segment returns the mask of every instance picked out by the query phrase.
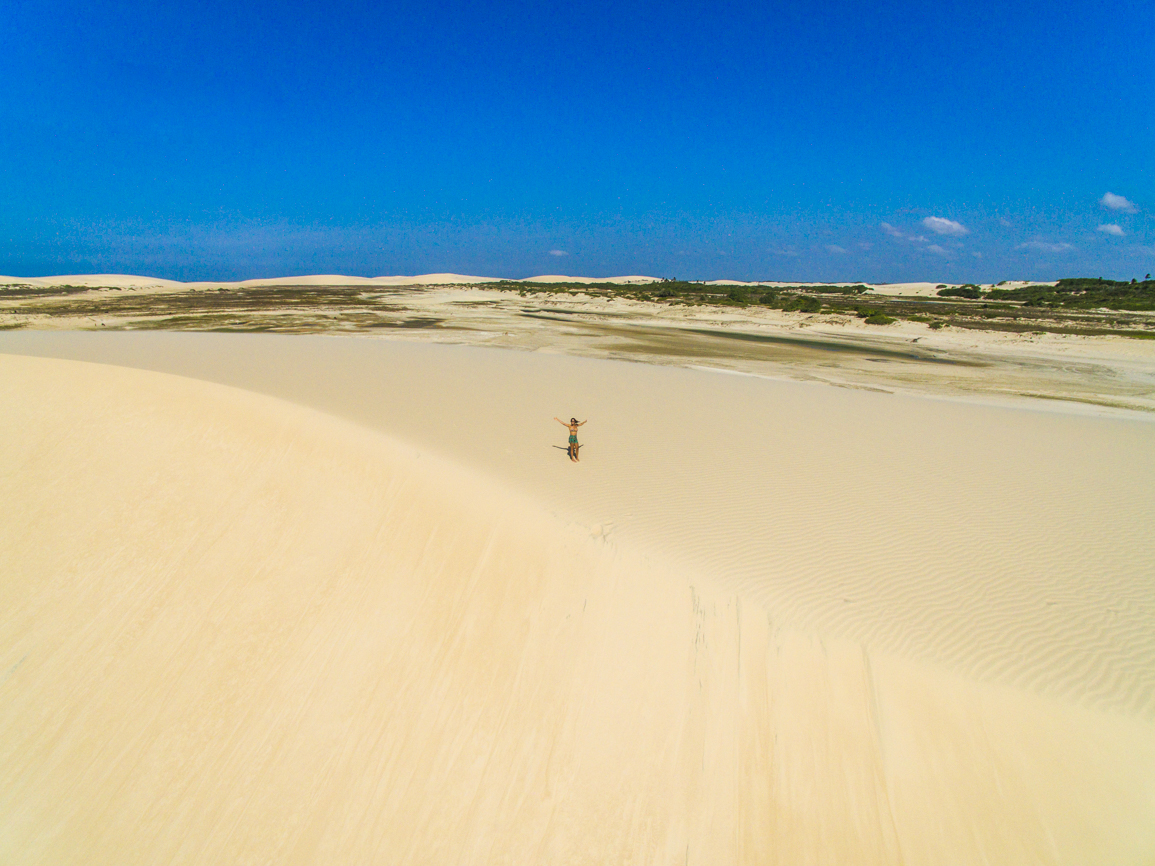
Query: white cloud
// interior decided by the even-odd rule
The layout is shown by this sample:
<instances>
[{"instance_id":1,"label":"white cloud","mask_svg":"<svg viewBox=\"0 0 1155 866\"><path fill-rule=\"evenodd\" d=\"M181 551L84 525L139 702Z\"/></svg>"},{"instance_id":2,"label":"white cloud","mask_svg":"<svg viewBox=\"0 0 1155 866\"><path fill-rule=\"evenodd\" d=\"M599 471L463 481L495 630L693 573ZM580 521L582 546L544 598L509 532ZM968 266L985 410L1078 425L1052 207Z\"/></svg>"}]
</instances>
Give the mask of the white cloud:
<instances>
[{"instance_id":1,"label":"white cloud","mask_svg":"<svg viewBox=\"0 0 1155 866\"><path fill-rule=\"evenodd\" d=\"M832 245L826 245L826 249L830 252L834 254L844 254L848 251L846 249L840 246L831 244Z\"/></svg>"},{"instance_id":2,"label":"white cloud","mask_svg":"<svg viewBox=\"0 0 1155 866\"><path fill-rule=\"evenodd\" d=\"M868 250L872 248L873 244L869 242L859 242L858 245L859 249Z\"/></svg>"},{"instance_id":3,"label":"white cloud","mask_svg":"<svg viewBox=\"0 0 1155 866\"><path fill-rule=\"evenodd\" d=\"M1119 225L1115 224L1102 224L1097 227L1097 231L1117 237L1122 237L1125 233Z\"/></svg>"},{"instance_id":4,"label":"white cloud","mask_svg":"<svg viewBox=\"0 0 1155 866\"><path fill-rule=\"evenodd\" d=\"M962 236L968 234L969 230L959 223L942 217L931 216L924 219L922 223L925 227L940 235L953 236Z\"/></svg>"},{"instance_id":5,"label":"white cloud","mask_svg":"<svg viewBox=\"0 0 1155 866\"><path fill-rule=\"evenodd\" d=\"M794 257L800 255L797 251L791 248L773 248L769 250L772 254L781 256Z\"/></svg>"},{"instance_id":6,"label":"white cloud","mask_svg":"<svg viewBox=\"0 0 1155 866\"><path fill-rule=\"evenodd\" d=\"M549 251L549 255L556 257L562 257L567 256L570 254L563 250L558 249L554 249Z\"/></svg>"},{"instance_id":7,"label":"white cloud","mask_svg":"<svg viewBox=\"0 0 1155 866\"><path fill-rule=\"evenodd\" d=\"M883 231L892 237L919 243L923 243L927 240L925 236L919 235L908 234L888 223L884 222L880 225Z\"/></svg>"},{"instance_id":8,"label":"white cloud","mask_svg":"<svg viewBox=\"0 0 1155 866\"><path fill-rule=\"evenodd\" d=\"M1124 197L1107 191L1100 200L1100 204L1108 209L1130 213L1135 213L1138 209L1136 205Z\"/></svg>"},{"instance_id":9,"label":"white cloud","mask_svg":"<svg viewBox=\"0 0 1155 866\"><path fill-rule=\"evenodd\" d=\"M1020 244L1015 249L1024 249L1041 252L1049 252L1054 253L1065 252L1075 249L1072 244L1063 242L1057 243L1038 241L1032 241Z\"/></svg>"},{"instance_id":10,"label":"white cloud","mask_svg":"<svg viewBox=\"0 0 1155 866\"><path fill-rule=\"evenodd\" d=\"M937 244L933 244L926 247L927 250L938 255L949 256L950 254L948 250Z\"/></svg>"}]
</instances>

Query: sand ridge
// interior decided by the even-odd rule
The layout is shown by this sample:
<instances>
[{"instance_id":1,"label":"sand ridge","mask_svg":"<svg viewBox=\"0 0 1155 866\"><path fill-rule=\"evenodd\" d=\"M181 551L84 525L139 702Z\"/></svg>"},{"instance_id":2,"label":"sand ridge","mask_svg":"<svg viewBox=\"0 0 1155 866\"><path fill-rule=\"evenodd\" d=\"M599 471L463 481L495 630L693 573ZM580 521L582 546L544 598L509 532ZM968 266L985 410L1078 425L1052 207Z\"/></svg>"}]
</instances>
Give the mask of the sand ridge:
<instances>
[{"instance_id":1,"label":"sand ridge","mask_svg":"<svg viewBox=\"0 0 1155 866\"><path fill-rule=\"evenodd\" d=\"M0 625L0 852L6 862L349 862L922 863L1145 862L1155 850L1155 739L1141 689L1151 598L1138 567L1147 557L1141 530L1115 527L1128 544L1094 548L1070 573L1096 563L1093 585L1071 584L1071 606L1055 617L1007 589L1047 579L1118 504L1067 497L1090 486L1145 514L1143 463L1129 480L1094 443L1112 442L1119 464L1150 446L1150 426L1032 412L987 414L926 401L923 413L892 397L686 371L449 347L219 335L115 335L152 341L151 357L205 378L226 375L249 390L119 367L0 354L0 436L6 447L0 547L6 617ZM928 551L902 531L926 503L912 449L930 428L963 468L934 476L939 501L927 524L979 519L990 494L973 478L1014 466L1024 434L1039 461L1090 448L1095 471L1058 481L1020 470L1017 491L971 545L958 533L941 558L971 557L983 607L997 613L980 649L988 667L928 652L902 605L938 624L969 619L965 595L941 594L966 572L913 574L902 557ZM857 563L895 642L798 595L856 576L836 567L841 555ZM579 468L552 446L555 422L533 423L542 401L599 410ZM852 483L840 518L813 478L821 466L892 490L881 514L864 513ZM1022 531L1000 538L997 525L1023 502L1039 549L1073 538L1039 573L1016 574L1038 551L1014 552ZM836 451L841 406L849 442L872 456L874 472L845 472L856 451ZM1056 639L1073 653L1024 676L1020 657L1047 660ZM1087 591L1115 596L1115 619L1096 619ZM774 547L786 558L756 575L741 570ZM660 426L689 398L696 423ZM743 406L749 423L725 423L716 406ZM852 532L858 519L866 539L813 534L823 526ZM1082 609L1082 622L1063 633L1058 623ZM1116 637L1137 665L1121 666ZM899 430L894 456L878 450Z\"/></svg>"}]
</instances>

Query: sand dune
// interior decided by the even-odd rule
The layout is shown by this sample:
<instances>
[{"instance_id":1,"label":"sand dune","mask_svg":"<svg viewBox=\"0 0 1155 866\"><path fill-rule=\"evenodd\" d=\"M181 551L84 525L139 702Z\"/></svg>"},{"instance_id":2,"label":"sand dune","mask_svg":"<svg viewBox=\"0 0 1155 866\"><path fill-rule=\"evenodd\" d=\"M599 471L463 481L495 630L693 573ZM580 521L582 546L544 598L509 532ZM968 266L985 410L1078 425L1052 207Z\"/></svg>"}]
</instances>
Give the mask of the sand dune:
<instances>
[{"instance_id":1,"label":"sand dune","mask_svg":"<svg viewBox=\"0 0 1155 866\"><path fill-rule=\"evenodd\" d=\"M657 282L660 278L638 275L607 277L587 277L560 275L541 275L520 280L520 282L533 283L608 283L620 285L627 285L635 283L648 283Z\"/></svg>"},{"instance_id":2,"label":"sand dune","mask_svg":"<svg viewBox=\"0 0 1155 866\"><path fill-rule=\"evenodd\" d=\"M482 277L445 273L409 276L382 276L369 278L338 275L314 275L247 280L236 283L227 283L223 285L252 286L287 285L313 286L318 285L351 285L384 286L472 284L497 281L498 278ZM204 283L203 285L222 285L222 283Z\"/></svg>"},{"instance_id":3,"label":"sand dune","mask_svg":"<svg viewBox=\"0 0 1155 866\"><path fill-rule=\"evenodd\" d=\"M434 286L477 284L502 281L508 278L464 275L449 273L368 277L337 275L310 275L252 279L240 281L186 282L139 276L110 274L88 275L65 275L33 278L0 276L0 285L26 285L40 287L69 286L175 290L208 286L256 287L261 286L326 286L330 285L401 286L425 285ZM528 283L539 282L608 283L621 284L656 282L657 278L642 276L625 276L598 278L557 275L544 275L511 281Z\"/></svg>"},{"instance_id":4,"label":"sand dune","mask_svg":"<svg viewBox=\"0 0 1155 866\"><path fill-rule=\"evenodd\" d=\"M311 286L342 285L390 286L467 284L493 282L501 279L444 273L411 276L383 276L371 278L339 275L314 275L256 279L228 282L182 282L164 279L129 275L104 274L96 275L68 275L31 278L0 276L0 285L27 285L39 287L50 287L67 285L90 287L179 290L208 286L228 286L243 287L296 285Z\"/></svg>"},{"instance_id":5,"label":"sand dune","mask_svg":"<svg viewBox=\"0 0 1155 866\"><path fill-rule=\"evenodd\" d=\"M402 286L417 285L460 285L502 281L508 278L464 275L449 273L368 277L338 275L311 275L253 279L229 282L193 282L185 283L165 279L128 275L105 274L95 275L67 275L32 278L0 276L0 285L28 285L44 287L67 285L93 287L152 288L180 288L202 286L246 286L291 285L317 286L332 285ZM528 282L556 282L625 284L655 282L659 278L643 276L587 277L559 275L542 275L513 281Z\"/></svg>"},{"instance_id":6,"label":"sand dune","mask_svg":"<svg viewBox=\"0 0 1155 866\"><path fill-rule=\"evenodd\" d=\"M0 573L18 576L0 584L0 785L0 860L7 863L304 862L489 863L1146 863L1155 855L1154 599L1150 590L1155 424L976 406L693 371L527 354L353 340L207 335L86 335L89 356L199 377L0 354L0 434L7 466L0 478ZM565 441L550 414L591 414L580 467L552 447Z\"/></svg>"},{"instance_id":7,"label":"sand dune","mask_svg":"<svg viewBox=\"0 0 1155 866\"><path fill-rule=\"evenodd\" d=\"M93 275L67 275L40 277L18 277L0 276L0 286L9 285L25 285L37 287L52 287L69 285L73 286L94 287L146 288L153 289L162 288L175 290L184 287L184 283L165 279L130 275L112 274L97 274Z\"/></svg>"},{"instance_id":8,"label":"sand dune","mask_svg":"<svg viewBox=\"0 0 1155 866\"><path fill-rule=\"evenodd\" d=\"M142 367L219 382L301 403L413 443L481 471L541 503L562 521L615 544L671 558L754 600L796 625L871 643L958 673L1155 718L1155 603L1144 575L1155 558L1155 535L1146 527L1155 505L1155 426L1149 416L1088 417L1078 405L1048 409L1006 408L720 373L530 353L320 337L190 334L18 334L3 335L0 346ZM586 458L577 474L563 456L564 432L551 418L557 414L588 416Z\"/></svg>"},{"instance_id":9,"label":"sand dune","mask_svg":"<svg viewBox=\"0 0 1155 866\"><path fill-rule=\"evenodd\" d=\"M338 275L311 275L253 279L230 282L181 282L165 279L128 275L67 275L32 278L0 276L0 285L28 285L40 287L70 286L175 290L212 286L248 287L298 285L302 286L351 285L380 286L423 286L468 285L505 281L531 283L607 283L625 285L657 282L661 278L641 275L594 277L559 275L542 275L519 279L465 275L449 273L436 274L365 277ZM896 295L934 295L941 283L916 282L892 284L863 284L881 294ZM809 283L765 281L713 280L706 285L788 286L807 285L848 285L852 283ZM1016 287L1028 283L1011 281L1005 287Z\"/></svg>"}]
</instances>

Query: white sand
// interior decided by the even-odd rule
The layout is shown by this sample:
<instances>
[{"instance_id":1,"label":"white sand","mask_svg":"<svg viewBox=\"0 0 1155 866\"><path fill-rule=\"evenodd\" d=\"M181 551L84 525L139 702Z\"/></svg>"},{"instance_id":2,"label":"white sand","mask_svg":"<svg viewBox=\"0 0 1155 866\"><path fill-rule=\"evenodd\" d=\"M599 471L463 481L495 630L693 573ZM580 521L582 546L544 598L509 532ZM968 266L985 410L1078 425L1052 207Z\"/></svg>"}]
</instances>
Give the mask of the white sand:
<instances>
[{"instance_id":1,"label":"white sand","mask_svg":"<svg viewBox=\"0 0 1155 866\"><path fill-rule=\"evenodd\" d=\"M522 353L359 340L180 334L20 335L21 350L92 357L224 383L114 367L0 354L0 575L0 663L0 863L311 862L476 863L1149 863L1155 855L1155 532L1155 426L1148 421L978 406L746 377ZM589 414L582 465L564 460L564 432L550 415Z\"/></svg>"}]
</instances>

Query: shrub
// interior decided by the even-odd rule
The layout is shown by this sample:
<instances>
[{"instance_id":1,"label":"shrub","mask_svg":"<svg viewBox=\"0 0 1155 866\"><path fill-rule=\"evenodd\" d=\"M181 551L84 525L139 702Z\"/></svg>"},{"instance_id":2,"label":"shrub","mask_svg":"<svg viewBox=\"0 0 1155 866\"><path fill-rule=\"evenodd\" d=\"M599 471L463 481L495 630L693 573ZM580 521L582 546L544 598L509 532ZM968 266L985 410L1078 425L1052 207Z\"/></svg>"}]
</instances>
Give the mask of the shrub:
<instances>
[{"instance_id":1,"label":"shrub","mask_svg":"<svg viewBox=\"0 0 1155 866\"><path fill-rule=\"evenodd\" d=\"M979 299L982 295L981 291L977 286L967 285L962 287L941 289L937 291L937 295L943 297L960 297L974 300Z\"/></svg>"},{"instance_id":2,"label":"shrub","mask_svg":"<svg viewBox=\"0 0 1155 866\"><path fill-rule=\"evenodd\" d=\"M816 313L821 310L822 304L818 299L808 295L800 295L786 301L781 308L785 311L798 311L806 313Z\"/></svg>"},{"instance_id":3,"label":"shrub","mask_svg":"<svg viewBox=\"0 0 1155 866\"><path fill-rule=\"evenodd\" d=\"M865 324L880 325L888 325L893 323L897 320L888 316L881 312L875 312L869 315L864 318Z\"/></svg>"},{"instance_id":4,"label":"shrub","mask_svg":"<svg viewBox=\"0 0 1155 866\"><path fill-rule=\"evenodd\" d=\"M993 300L1021 301L1026 307L1062 307L1080 309L1093 309L1103 307L1110 309L1142 311L1155 309L1155 282L1147 281L1133 283L1085 278L1060 279L1056 286L1028 285L1013 289L996 289L987 296Z\"/></svg>"}]
</instances>

